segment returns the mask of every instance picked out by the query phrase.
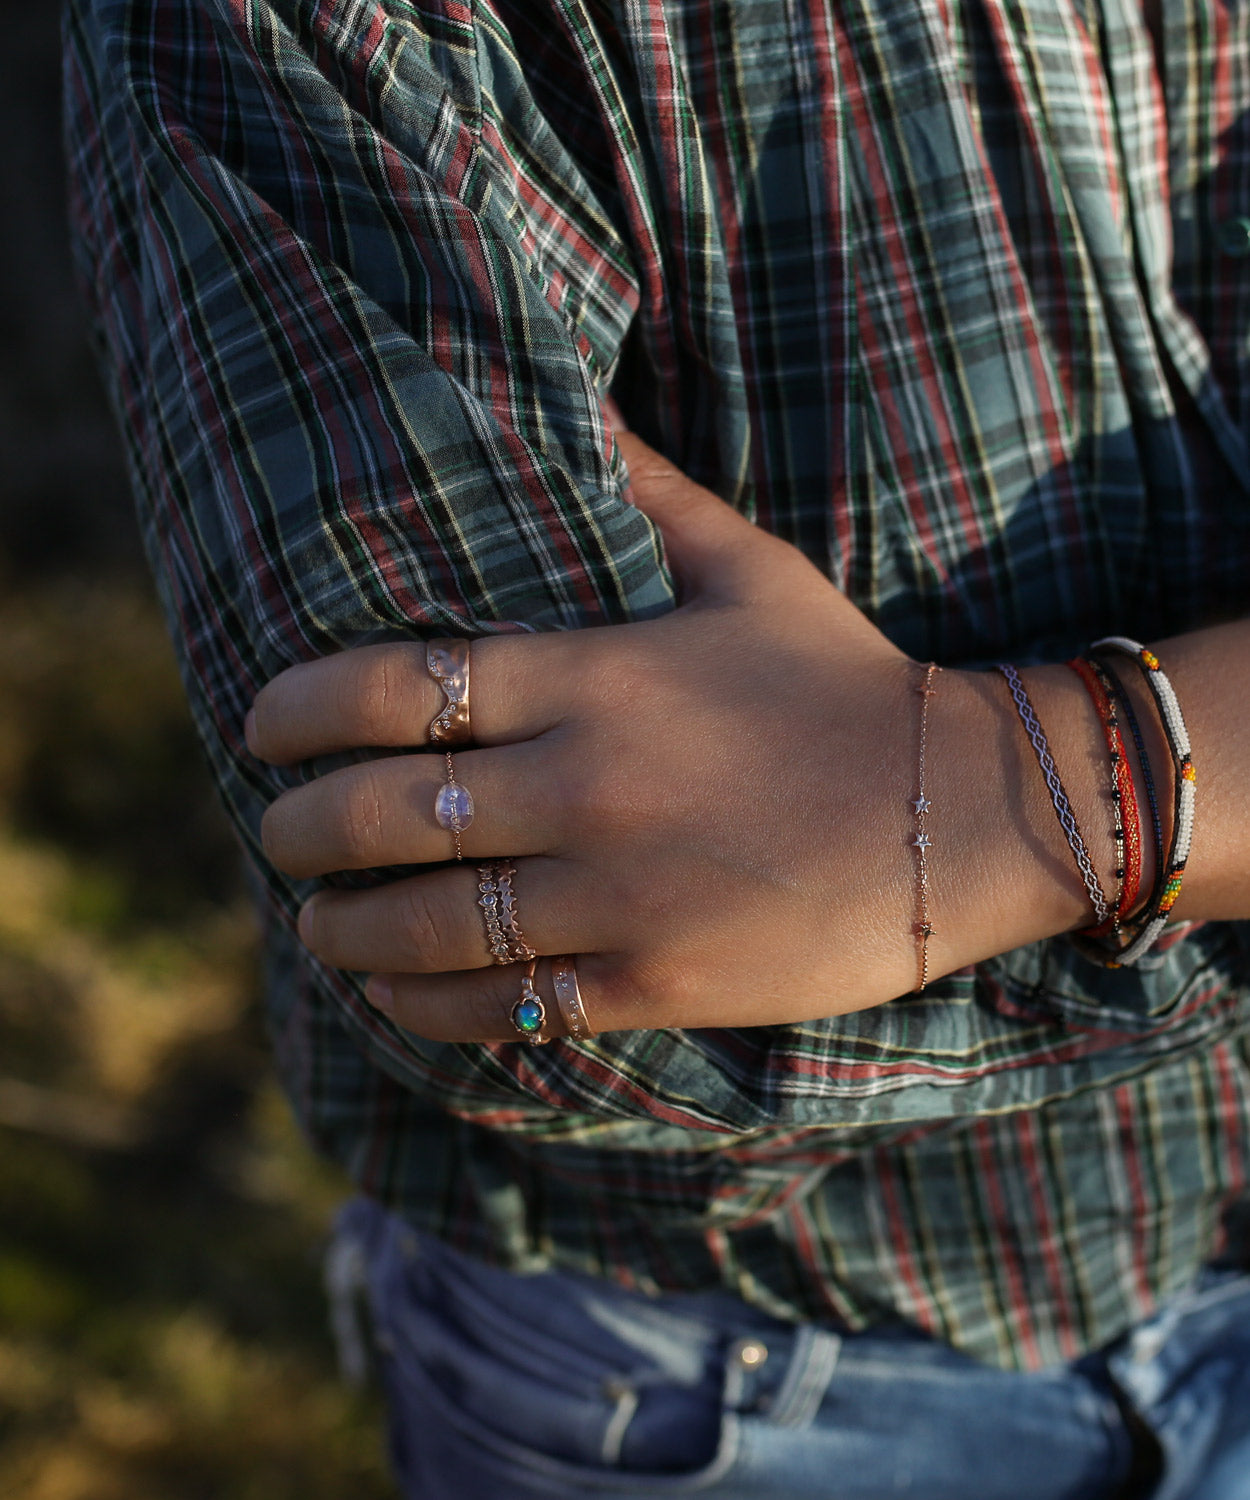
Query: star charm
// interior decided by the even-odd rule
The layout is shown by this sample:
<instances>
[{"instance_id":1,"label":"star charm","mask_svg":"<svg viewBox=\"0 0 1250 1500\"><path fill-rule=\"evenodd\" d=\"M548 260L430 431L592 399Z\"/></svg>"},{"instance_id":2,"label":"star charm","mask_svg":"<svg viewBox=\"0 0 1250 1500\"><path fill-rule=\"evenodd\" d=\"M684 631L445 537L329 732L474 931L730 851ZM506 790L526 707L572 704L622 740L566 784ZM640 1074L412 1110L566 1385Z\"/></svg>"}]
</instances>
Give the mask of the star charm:
<instances>
[{"instance_id":1,"label":"star charm","mask_svg":"<svg viewBox=\"0 0 1250 1500\"><path fill-rule=\"evenodd\" d=\"M913 842L914 847L925 849L931 847L931 842L926 835L918 835Z\"/></svg>"},{"instance_id":2,"label":"star charm","mask_svg":"<svg viewBox=\"0 0 1250 1500\"><path fill-rule=\"evenodd\" d=\"M912 804L917 814L921 814L927 811L931 805L930 801L922 795L912 801Z\"/></svg>"}]
</instances>

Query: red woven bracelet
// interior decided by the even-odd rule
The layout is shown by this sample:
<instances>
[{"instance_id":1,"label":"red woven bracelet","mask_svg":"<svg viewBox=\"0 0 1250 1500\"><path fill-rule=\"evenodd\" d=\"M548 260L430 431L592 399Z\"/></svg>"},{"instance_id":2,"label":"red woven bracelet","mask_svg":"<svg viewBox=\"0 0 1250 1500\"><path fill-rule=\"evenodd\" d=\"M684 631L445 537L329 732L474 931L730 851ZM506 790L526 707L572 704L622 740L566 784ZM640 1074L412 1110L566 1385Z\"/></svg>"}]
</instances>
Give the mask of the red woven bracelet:
<instances>
[{"instance_id":1,"label":"red woven bracelet","mask_svg":"<svg viewBox=\"0 0 1250 1500\"><path fill-rule=\"evenodd\" d=\"M1067 663L1082 681L1097 712L1106 743L1112 771L1111 794L1115 812L1116 876L1119 883L1119 894L1110 918L1101 925L1083 930L1084 936L1101 937L1113 932L1118 936L1120 925L1136 904L1140 890L1142 865L1140 814L1129 761L1110 687L1096 663L1078 657Z\"/></svg>"}]
</instances>

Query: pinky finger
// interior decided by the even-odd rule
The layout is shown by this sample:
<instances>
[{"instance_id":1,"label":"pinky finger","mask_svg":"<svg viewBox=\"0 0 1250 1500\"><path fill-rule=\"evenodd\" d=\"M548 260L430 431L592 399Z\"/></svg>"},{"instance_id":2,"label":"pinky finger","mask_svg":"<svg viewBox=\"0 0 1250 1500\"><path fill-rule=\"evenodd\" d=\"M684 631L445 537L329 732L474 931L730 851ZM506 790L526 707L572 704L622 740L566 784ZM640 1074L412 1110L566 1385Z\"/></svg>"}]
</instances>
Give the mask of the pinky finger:
<instances>
[{"instance_id":1,"label":"pinky finger","mask_svg":"<svg viewBox=\"0 0 1250 1500\"><path fill-rule=\"evenodd\" d=\"M370 975L365 988L365 999L399 1027L431 1040L455 1042L499 1042L544 1043L579 1033L582 1040L603 1030L620 1029L606 1018L604 1006L592 998L602 987L596 982L608 960L599 955L582 955L575 958L539 959L535 965L520 963L434 975L403 973ZM566 967L558 994L552 977L555 965ZM572 968L573 984L568 984L567 969Z\"/></svg>"}]
</instances>

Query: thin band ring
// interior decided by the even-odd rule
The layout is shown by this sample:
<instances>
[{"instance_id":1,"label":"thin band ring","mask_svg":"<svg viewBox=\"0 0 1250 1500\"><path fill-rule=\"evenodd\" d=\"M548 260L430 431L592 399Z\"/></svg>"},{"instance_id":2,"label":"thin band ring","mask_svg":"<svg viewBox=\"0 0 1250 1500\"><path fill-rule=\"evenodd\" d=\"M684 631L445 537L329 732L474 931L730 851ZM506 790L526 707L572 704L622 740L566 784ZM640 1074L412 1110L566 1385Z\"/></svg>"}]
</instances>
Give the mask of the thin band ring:
<instances>
[{"instance_id":1,"label":"thin band ring","mask_svg":"<svg viewBox=\"0 0 1250 1500\"><path fill-rule=\"evenodd\" d=\"M563 956L552 959L552 980L557 1004L568 1035L574 1040L580 1041L590 1039L594 1034L589 1025L577 978L575 958L571 956Z\"/></svg>"}]
</instances>

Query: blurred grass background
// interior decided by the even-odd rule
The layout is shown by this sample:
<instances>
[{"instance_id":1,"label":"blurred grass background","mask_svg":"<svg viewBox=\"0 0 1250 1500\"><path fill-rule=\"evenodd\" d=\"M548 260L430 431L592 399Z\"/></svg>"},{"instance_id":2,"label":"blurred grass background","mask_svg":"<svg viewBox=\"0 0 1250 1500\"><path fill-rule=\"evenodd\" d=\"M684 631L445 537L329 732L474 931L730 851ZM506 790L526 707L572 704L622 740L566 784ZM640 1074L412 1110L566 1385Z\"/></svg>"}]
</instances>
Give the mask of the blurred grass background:
<instances>
[{"instance_id":1,"label":"blurred grass background","mask_svg":"<svg viewBox=\"0 0 1250 1500\"><path fill-rule=\"evenodd\" d=\"M85 346L64 241L58 112L59 52L57 5L0 0L7 41L0 58L0 398L0 1496L34 1500L377 1500L394 1495L385 1475L376 1403L337 1382L320 1291L319 1251L342 1184L306 1152L273 1081L258 1011L254 935L231 837L213 801L140 556L115 438Z\"/></svg>"}]
</instances>

